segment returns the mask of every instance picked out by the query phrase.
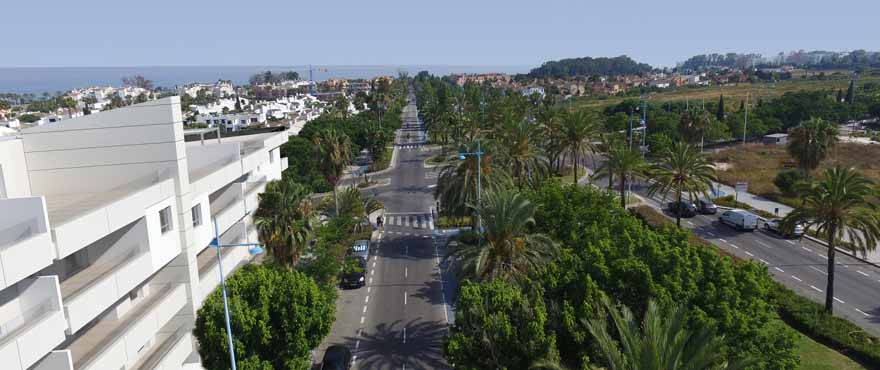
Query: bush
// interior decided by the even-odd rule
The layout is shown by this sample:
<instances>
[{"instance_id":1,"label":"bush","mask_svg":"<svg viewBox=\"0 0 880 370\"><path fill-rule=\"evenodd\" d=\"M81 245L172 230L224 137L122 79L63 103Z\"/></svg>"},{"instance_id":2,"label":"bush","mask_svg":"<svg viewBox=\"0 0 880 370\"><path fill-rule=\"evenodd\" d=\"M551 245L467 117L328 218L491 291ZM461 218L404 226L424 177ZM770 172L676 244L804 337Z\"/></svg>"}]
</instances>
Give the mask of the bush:
<instances>
[{"instance_id":1,"label":"bush","mask_svg":"<svg viewBox=\"0 0 880 370\"><path fill-rule=\"evenodd\" d=\"M869 334L854 324L844 319L826 314L822 305L800 296L780 284L776 284L773 294L778 305L780 317L794 328L817 341L842 353L860 362L870 368L880 368L880 349L877 338Z\"/></svg>"},{"instance_id":2,"label":"bush","mask_svg":"<svg viewBox=\"0 0 880 370\"><path fill-rule=\"evenodd\" d=\"M796 192L795 186L796 188L797 183L803 180L803 176L799 170L789 169L778 172L773 182L783 195L788 196L794 196Z\"/></svg>"}]
</instances>

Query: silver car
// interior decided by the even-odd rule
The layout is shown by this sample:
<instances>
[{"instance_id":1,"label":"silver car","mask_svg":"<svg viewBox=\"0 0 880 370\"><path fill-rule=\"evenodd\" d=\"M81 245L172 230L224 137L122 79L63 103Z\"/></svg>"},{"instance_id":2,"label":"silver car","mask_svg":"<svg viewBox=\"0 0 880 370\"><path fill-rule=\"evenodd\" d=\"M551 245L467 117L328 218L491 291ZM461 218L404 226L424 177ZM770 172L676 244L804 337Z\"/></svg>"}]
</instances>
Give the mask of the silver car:
<instances>
[{"instance_id":1,"label":"silver car","mask_svg":"<svg viewBox=\"0 0 880 370\"><path fill-rule=\"evenodd\" d=\"M803 236L805 230L804 225L800 223L796 223L793 229L789 232L782 230L781 225L781 219L777 218L765 221L764 225L764 229L772 232L776 233L785 237L790 237L799 238Z\"/></svg>"}]
</instances>

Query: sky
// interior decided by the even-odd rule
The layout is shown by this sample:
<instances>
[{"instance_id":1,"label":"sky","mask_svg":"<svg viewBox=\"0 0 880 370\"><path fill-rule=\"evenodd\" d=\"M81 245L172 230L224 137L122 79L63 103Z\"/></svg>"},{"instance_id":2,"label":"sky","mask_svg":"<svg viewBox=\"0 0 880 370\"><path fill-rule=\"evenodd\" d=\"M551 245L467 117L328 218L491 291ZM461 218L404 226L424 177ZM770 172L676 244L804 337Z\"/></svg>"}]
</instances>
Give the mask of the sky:
<instances>
[{"instance_id":1,"label":"sky","mask_svg":"<svg viewBox=\"0 0 880 370\"><path fill-rule=\"evenodd\" d=\"M673 66L693 55L711 52L757 52L770 56L788 50L880 50L880 0L740 0L736 1L566 0L442 0L438 1L400 0L249 0L245 1L161 0L134 1L106 0L3 0L0 28L0 67L87 66L260 65L475 65L536 66L545 61L571 57L627 55L655 66Z\"/></svg>"}]
</instances>

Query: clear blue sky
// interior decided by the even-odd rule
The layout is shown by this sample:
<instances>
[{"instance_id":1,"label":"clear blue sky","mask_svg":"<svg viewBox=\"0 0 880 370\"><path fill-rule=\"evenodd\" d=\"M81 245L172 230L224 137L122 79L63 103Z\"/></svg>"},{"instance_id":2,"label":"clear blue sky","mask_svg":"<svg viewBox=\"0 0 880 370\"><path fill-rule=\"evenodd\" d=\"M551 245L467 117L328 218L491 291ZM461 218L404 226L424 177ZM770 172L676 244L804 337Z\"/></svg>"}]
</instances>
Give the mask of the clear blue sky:
<instances>
[{"instance_id":1,"label":"clear blue sky","mask_svg":"<svg viewBox=\"0 0 880 370\"><path fill-rule=\"evenodd\" d=\"M0 26L0 66L276 65L391 65L414 64L488 65L536 65L546 60L580 56L614 56L624 54L654 65L669 66L692 55L709 52L758 52L768 55L796 49L848 50L855 49L880 50L880 0L836 0L832 1L756 0L721 1L581 0L442 0L438 1L362 0L242 0L238 1L166 0L129 1L111 0L48 0L4 1Z\"/></svg>"}]
</instances>

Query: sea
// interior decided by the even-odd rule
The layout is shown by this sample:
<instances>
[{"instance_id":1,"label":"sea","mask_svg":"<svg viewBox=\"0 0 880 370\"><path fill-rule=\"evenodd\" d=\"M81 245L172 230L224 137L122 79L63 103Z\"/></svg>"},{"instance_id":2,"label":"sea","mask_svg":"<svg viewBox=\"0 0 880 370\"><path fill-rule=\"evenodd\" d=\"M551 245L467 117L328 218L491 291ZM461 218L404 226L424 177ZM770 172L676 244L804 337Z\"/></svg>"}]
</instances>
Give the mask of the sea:
<instances>
[{"instance_id":1,"label":"sea","mask_svg":"<svg viewBox=\"0 0 880 370\"><path fill-rule=\"evenodd\" d=\"M511 74L528 72L531 66L504 66L426 65L318 66L299 65L297 66L172 66L92 67L0 67L0 93L29 93L39 95L44 93L55 94L77 88L96 86L119 86L123 77L135 75L141 75L154 82L154 86L172 88L177 85L196 82L212 83L220 79L232 81L236 84L245 84L253 74L269 70L274 72L297 71L303 79L309 79L310 70L313 81L321 81L332 78L367 79L385 75L396 76L402 71L412 76L423 70L437 76L466 73L506 73Z\"/></svg>"}]
</instances>

